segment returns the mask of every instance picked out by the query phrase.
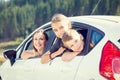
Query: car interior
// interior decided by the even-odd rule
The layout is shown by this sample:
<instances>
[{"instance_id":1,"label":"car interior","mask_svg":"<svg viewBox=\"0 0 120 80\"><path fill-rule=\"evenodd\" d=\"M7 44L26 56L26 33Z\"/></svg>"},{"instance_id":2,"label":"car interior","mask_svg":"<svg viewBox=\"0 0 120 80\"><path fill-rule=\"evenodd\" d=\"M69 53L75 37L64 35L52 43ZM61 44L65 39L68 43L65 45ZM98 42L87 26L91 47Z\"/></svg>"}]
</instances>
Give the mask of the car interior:
<instances>
[{"instance_id":1,"label":"car interior","mask_svg":"<svg viewBox=\"0 0 120 80\"><path fill-rule=\"evenodd\" d=\"M77 32L83 35L84 39L84 43L85 43L83 51L78 55L84 55L86 52L87 45L86 47L87 39L88 29L82 28L80 26L78 27L74 27L75 30L77 30Z\"/></svg>"}]
</instances>

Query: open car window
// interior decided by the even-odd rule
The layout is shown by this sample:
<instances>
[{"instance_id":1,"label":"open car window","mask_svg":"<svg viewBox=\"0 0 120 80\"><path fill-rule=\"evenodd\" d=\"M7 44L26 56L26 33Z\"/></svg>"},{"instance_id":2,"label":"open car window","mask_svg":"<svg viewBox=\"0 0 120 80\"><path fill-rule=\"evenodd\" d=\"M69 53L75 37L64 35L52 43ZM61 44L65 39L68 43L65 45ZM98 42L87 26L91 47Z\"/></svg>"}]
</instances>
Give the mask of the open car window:
<instances>
[{"instance_id":1,"label":"open car window","mask_svg":"<svg viewBox=\"0 0 120 80\"><path fill-rule=\"evenodd\" d=\"M104 33L100 30L92 26L86 24L74 22L72 25L74 27L72 28L76 30L81 34L82 34L84 38L84 45L85 43L83 51L79 54L79 55L83 56L81 55L86 55L87 54L100 42L104 36Z\"/></svg>"},{"instance_id":2,"label":"open car window","mask_svg":"<svg viewBox=\"0 0 120 80\"><path fill-rule=\"evenodd\" d=\"M83 55L87 53L87 47L86 42L87 44L87 39L88 29L87 28L83 28L83 26L79 26L72 28L78 31L77 32L81 34L82 35L84 39L83 38L84 42L84 45L85 43L83 51L78 55Z\"/></svg>"},{"instance_id":3,"label":"open car window","mask_svg":"<svg viewBox=\"0 0 120 80\"><path fill-rule=\"evenodd\" d=\"M45 32L45 34L46 32L49 38L46 45L44 50L43 53L43 54L50 49L54 41L55 37L55 35L51 28L50 29L46 29ZM28 39L24 46L24 50L22 51L27 50L32 50L33 49L32 42L32 35L30 39L29 37L29 41Z\"/></svg>"}]
</instances>

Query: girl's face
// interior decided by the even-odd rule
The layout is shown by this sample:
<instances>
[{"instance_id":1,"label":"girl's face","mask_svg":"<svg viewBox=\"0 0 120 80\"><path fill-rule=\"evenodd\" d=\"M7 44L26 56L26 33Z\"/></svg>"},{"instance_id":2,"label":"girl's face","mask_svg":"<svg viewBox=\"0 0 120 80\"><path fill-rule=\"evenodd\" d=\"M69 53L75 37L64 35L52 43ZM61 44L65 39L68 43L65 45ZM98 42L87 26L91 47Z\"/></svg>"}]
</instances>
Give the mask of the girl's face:
<instances>
[{"instance_id":1,"label":"girl's face","mask_svg":"<svg viewBox=\"0 0 120 80\"><path fill-rule=\"evenodd\" d=\"M33 44L35 48L39 51L44 49L46 41L44 34L40 33L36 33L33 38Z\"/></svg>"},{"instance_id":2,"label":"girl's face","mask_svg":"<svg viewBox=\"0 0 120 80\"><path fill-rule=\"evenodd\" d=\"M62 21L58 22L52 23L52 28L58 38L62 38L62 37L65 31L66 33L68 31L70 26L69 26L68 22Z\"/></svg>"},{"instance_id":3,"label":"girl's face","mask_svg":"<svg viewBox=\"0 0 120 80\"><path fill-rule=\"evenodd\" d=\"M83 50L84 44L83 40L82 39L81 40L79 36L78 38L74 38L66 42L65 43L66 46L70 49L74 51L82 52L81 51Z\"/></svg>"}]
</instances>

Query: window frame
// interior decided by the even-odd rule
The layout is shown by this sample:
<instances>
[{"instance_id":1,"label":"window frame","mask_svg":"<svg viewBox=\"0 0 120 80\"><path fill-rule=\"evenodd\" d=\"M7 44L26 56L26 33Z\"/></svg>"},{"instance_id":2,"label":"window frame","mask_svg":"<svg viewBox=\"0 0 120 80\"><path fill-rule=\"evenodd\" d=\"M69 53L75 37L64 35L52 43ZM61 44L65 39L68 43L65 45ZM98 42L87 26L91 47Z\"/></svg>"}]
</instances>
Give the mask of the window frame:
<instances>
[{"instance_id":1,"label":"window frame","mask_svg":"<svg viewBox=\"0 0 120 80\"><path fill-rule=\"evenodd\" d=\"M32 44L32 36L37 31L41 29L43 29L46 32L46 31L50 31L51 30L52 31L52 29L50 24L49 25L47 25L47 27L45 26L41 28L38 28L37 30L35 30L20 44L19 49L17 49L17 53L16 53L18 57L16 57L17 59L21 58L21 55L24 50L30 50L28 48L30 46L30 44ZM46 47L47 49L46 51L45 50L43 51L44 54L48 49L51 48L51 46L52 46L55 40L55 34L52 35L53 38L54 38L54 39L52 39L51 44L50 46ZM53 34L54 32L52 32ZM48 48L48 47L50 47ZM51 36L51 35L50 35ZM53 35L54 35L54 36ZM48 44L49 44L49 43Z\"/></svg>"},{"instance_id":2,"label":"window frame","mask_svg":"<svg viewBox=\"0 0 120 80\"><path fill-rule=\"evenodd\" d=\"M28 47L32 46L32 37L33 33L28 40L24 43L24 49L22 51L20 55L21 55L24 50L30 50L30 48ZM50 49L53 44L53 43L55 39L55 35L53 35L52 36L53 40L52 38L52 40L50 38L51 41L49 44L49 42L46 44L50 46L45 46L45 48L43 52L43 54L48 50ZM49 31L53 31L52 30L51 28L46 28L48 29L44 29L45 32ZM51 36L51 35L48 34L49 35L49 39ZM53 34L53 32L51 33ZM49 40L48 39L48 41L49 41Z\"/></svg>"},{"instance_id":3,"label":"window frame","mask_svg":"<svg viewBox=\"0 0 120 80\"><path fill-rule=\"evenodd\" d=\"M82 53L78 54L81 56L87 55L90 51L89 52L89 47L91 46L87 45L90 43L91 34L92 30L94 30L98 32L103 35L104 38L105 33L104 35L104 31L103 33L102 31L98 29L93 26L83 23L75 21L71 21L72 25L72 28L76 30L76 29L80 29L80 28L88 30L87 31L85 44L85 48ZM52 31L51 24L51 23L45 26L41 27L40 27L37 29L32 33L31 34L25 41L24 39L24 41L21 45L17 51L17 54L19 51L19 59L20 57L22 52L28 48L25 47L28 47L27 43L28 45L31 39L32 41L32 36L34 33L36 31L40 29L44 29L46 31L51 29ZM52 46L56 39L55 40L56 36L53 40L53 43L50 45ZM98 44L100 42L99 40ZM45 50L44 52L46 52Z\"/></svg>"},{"instance_id":4,"label":"window frame","mask_svg":"<svg viewBox=\"0 0 120 80\"><path fill-rule=\"evenodd\" d=\"M102 39L98 43L101 41L105 35L105 33L104 32L96 28L95 26L92 26L93 25L85 24L86 23L74 22L73 20L72 25L73 27L72 28L76 30L76 28L80 28L80 27L85 29L87 29L87 35L86 35L86 40L84 45L86 46L84 48L86 48L83 50L83 52L80 53L78 56L84 56L86 55L89 54L90 51L93 49L89 50L90 49L90 45L89 44L90 44L90 40L91 40L92 29L93 30L101 34L103 36ZM78 27L76 27L77 25ZM79 27L79 26L81 26Z\"/></svg>"}]
</instances>

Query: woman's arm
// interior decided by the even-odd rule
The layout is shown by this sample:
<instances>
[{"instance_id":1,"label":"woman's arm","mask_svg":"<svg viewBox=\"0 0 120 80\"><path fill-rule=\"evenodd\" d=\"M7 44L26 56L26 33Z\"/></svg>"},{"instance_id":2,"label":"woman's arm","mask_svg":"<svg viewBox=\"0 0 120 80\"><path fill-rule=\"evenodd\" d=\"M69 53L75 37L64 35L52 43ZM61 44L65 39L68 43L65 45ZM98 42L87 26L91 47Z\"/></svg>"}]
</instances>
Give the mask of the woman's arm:
<instances>
[{"instance_id":1,"label":"woman's arm","mask_svg":"<svg viewBox=\"0 0 120 80\"><path fill-rule=\"evenodd\" d=\"M23 51L22 55L21 53L21 58L25 60L27 59L35 56L33 50L25 50L27 51Z\"/></svg>"}]
</instances>

